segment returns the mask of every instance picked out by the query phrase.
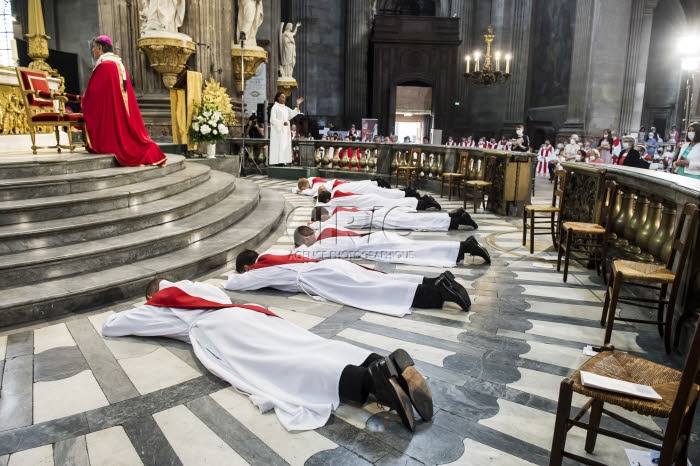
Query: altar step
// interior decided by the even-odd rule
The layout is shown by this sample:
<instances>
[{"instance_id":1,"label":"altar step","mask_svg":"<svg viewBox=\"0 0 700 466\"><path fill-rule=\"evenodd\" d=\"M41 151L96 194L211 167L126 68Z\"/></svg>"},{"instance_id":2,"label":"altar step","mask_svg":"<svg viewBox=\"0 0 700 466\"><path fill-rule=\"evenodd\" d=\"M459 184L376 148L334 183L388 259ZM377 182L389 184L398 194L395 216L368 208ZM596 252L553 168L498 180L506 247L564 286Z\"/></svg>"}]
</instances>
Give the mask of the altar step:
<instances>
[{"instance_id":1,"label":"altar step","mask_svg":"<svg viewBox=\"0 0 700 466\"><path fill-rule=\"evenodd\" d=\"M46 157L39 162L0 163L0 193L13 192L19 199L0 201L0 291L4 295L0 307L0 327L82 310L142 294L148 281L157 275L171 279L195 278L227 264L243 249L256 247L281 220L284 204L274 192L200 164L186 163L183 157L170 156L167 167L114 168L110 161L113 157L75 155L71 159L63 156ZM50 196L35 197L32 185Z\"/></svg>"}]
</instances>

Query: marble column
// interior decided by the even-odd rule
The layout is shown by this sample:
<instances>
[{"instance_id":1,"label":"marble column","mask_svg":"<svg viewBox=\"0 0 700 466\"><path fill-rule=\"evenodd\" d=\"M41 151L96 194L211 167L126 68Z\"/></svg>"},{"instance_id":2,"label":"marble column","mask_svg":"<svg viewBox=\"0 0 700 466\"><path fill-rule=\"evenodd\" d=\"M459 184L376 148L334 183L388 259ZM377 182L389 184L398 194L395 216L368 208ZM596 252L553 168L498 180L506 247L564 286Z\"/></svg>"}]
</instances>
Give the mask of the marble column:
<instances>
[{"instance_id":1,"label":"marble column","mask_svg":"<svg viewBox=\"0 0 700 466\"><path fill-rule=\"evenodd\" d=\"M503 135L512 133L516 124L523 123L525 119L529 64L533 6L533 0L517 0L512 2L512 10L513 18L511 51L513 58L511 69L512 76L506 84L505 116L503 124Z\"/></svg>"},{"instance_id":2,"label":"marble column","mask_svg":"<svg viewBox=\"0 0 700 466\"><path fill-rule=\"evenodd\" d=\"M574 41L572 53L567 119L559 132L563 135L578 134L583 136L585 125L585 112L589 97L588 92L592 42L591 42L594 20L594 14L595 0L577 0L576 4Z\"/></svg>"},{"instance_id":3,"label":"marble column","mask_svg":"<svg viewBox=\"0 0 700 466\"><path fill-rule=\"evenodd\" d=\"M359 128L361 118L368 116L368 98L369 42L372 18L372 14L370 2L363 0L347 0L345 15L346 20L345 43L345 68L346 72L345 87L345 109L346 125L348 129L353 122Z\"/></svg>"},{"instance_id":4,"label":"marble column","mask_svg":"<svg viewBox=\"0 0 700 466\"><path fill-rule=\"evenodd\" d=\"M268 52L267 77L267 99L271 102L277 91L277 78L279 75L279 66L280 48L279 44L280 34L281 12L281 0L269 0L269 2L265 2L266 6L265 17L264 22L269 21L269 46L265 48Z\"/></svg>"},{"instance_id":5,"label":"marble column","mask_svg":"<svg viewBox=\"0 0 700 466\"><path fill-rule=\"evenodd\" d=\"M314 39L310 33L312 26L305 18L311 18L309 0L292 0L292 17L289 21L302 23L295 37L296 51L296 63L293 73L298 85L296 92L292 96L292 101L302 95L305 99L304 105L306 114L314 114L316 107L316 100L324 96L316 96L308 87L309 79L308 75L309 61L309 51L308 46L310 41Z\"/></svg>"},{"instance_id":6,"label":"marble column","mask_svg":"<svg viewBox=\"0 0 700 466\"><path fill-rule=\"evenodd\" d=\"M636 132L641 125L641 121L650 44L652 24L654 10L658 4L658 0L633 0L631 11L629 40L627 49L626 64L619 129L623 132Z\"/></svg>"}]
</instances>

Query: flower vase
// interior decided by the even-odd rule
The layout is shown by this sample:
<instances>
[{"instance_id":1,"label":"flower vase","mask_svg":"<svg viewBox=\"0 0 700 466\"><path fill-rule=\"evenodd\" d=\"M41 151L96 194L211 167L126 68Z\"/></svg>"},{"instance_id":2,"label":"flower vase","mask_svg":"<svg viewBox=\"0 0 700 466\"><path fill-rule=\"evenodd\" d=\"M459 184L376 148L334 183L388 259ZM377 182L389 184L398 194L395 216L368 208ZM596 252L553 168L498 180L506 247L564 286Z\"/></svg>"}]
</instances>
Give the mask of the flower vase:
<instances>
[{"instance_id":1,"label":"flower vase","mask_svg":"<svg viewBox=\"0 0 700 466\"><path fill-rule=\"evenodd\" d=\"M206 154L208 159L212 159L216 158L216 143L208 143L206 149Z\"/></svg>"}]
</instances>

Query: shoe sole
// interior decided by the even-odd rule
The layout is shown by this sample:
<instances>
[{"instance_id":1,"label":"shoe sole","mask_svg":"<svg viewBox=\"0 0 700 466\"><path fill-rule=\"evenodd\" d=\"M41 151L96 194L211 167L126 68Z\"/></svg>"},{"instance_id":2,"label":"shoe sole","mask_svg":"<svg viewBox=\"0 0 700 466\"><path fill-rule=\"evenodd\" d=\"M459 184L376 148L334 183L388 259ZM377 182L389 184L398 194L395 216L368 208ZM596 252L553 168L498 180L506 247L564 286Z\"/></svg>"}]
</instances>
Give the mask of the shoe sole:
<instances>
[{"instance_id":1,"label":"shoe sole","mask_svg":"<svg viewBox=\"0 0 700 466\"><path fill-rule=\"evenodd\" d=\"M410 355L404 350L400 349L391 354L390 358L395 365L405 383L404 391L408 389L407 393L413 405L421 417L426 421L432 420L433 414L433 408L432 395L429 387L425 379L414 366L414 362Z\"/></svg>"},{"instance_id":2,"label":"shoe sole","mask_svg":"<svg viewBox=\"0 0 700 466\"><path fill-rule=\"evenodd\" d=\"M404 425L408 429L413 433L415 430L415 420L413 414L413 410L411 401L409 397L399 384L395 378L390 378L388 380L394 391L396 396L396 400L399 406L396 406L396 410Z\"/></svg>"}]
</instances>

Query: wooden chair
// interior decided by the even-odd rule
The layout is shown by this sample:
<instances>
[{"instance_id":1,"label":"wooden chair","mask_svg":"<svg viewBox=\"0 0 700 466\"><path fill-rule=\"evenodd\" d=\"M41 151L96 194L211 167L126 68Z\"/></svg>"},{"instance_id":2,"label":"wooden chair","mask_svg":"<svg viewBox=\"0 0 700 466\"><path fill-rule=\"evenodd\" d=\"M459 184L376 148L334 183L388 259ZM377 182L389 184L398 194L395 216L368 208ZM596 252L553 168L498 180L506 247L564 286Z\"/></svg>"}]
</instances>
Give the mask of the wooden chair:
<instances>
[{"instance_id":1,"label":"wooden chair","mask_svg":"<svg viewBox=\"0 0 700 466\"><path fill-rule=\"evenodd\" d=\"M563 281L567 283L568 269L571 252L579 252L586 253L585 259L593 258L596 265L596 272L600 275L602 264L602 272L604 280L607 284L606 267L607 243L612 231L615 198L617 191L617 184L611 180L606 180L606 190L603 207L601 211L600 218L606 217L605 227L600 222L594 223L564 221L560 228L557 266L557 272L561 269L562 256L564 256L564 266Z\"/></svg>"},{"instance_id":2,"label":"wooden chair","mask_svg":"<svg viewBox=\"0 0 700 466\"><path fill-rule=\"evenodd\" d=\"M677 296L689 251L695 238L698 218L698 205L688 203L684 207L676 225L672 245L671 253L665 265L643 263L625 260L613 260L601 318L601 326L606 326L604 344L609 344L615 320L627 322L652 324L657 325L660 336L664 337L665 348L667 353L671 353L671 333L674 310ZM650 320L625 318L616 316L615 312L618 302L634 304L640 307L657 310L657 320ZM659 291L659 299L640 298L635 296L619 296L623 282L632 286ZM657 303L655 307L646 303ZM676 267L674 272L674 265L677 261Z\"/></svg>"},{"instance_id":3,"label":"wooden chair","mask_svg":"<svg viewBox=\"0 0 700 466\"><path fill-rule=\"evenodd\" d=\"M411 181L415 175L416 184L419 180L420 166L419 167L420 158L420 154L422 153L422 149L418 148L411 148L408 158L406 161L407 165L402 166L398 166L396 170L396 182L397 188L399 185L399 179L402 174L405 180L405 186L411 186ZM413 156L414 152L418 154L418 163L413 164Z\"/></svg>"},{"instance_id":4,"label":"wooden chair","mask_svg":"<svg viewBox=\"0 0 700 466\"><path fill-rule=\"evenodd\" d=\"M447 181L448 193L448 200L451 200L454 187L458 187L458 196L461 191L461 185L466 175L469 157L468 152L460 152L460 158L457 172L447 173L442 174L440 189L440 196L442 199L444 187Z\"/></svg>"},{"instance_id":5,"label":"wooden chair","mask_svg":"<svg viewBox=\"0 0 700 466\"><path fill-rule=\"evenodd\" d=\"M495 156L488 156L483 159L482 165L477 171L474 179L466 180L464 182L465 191L464 196L464 204L463 206L466 210L466 202L470 192L473 203L473 210L475 214L479 205L483 204L483 209L486 210L485 196L487 192L490 194L492 186L493 172L494 172L497 160ZM477 160L475 158L472 163L477 164Z\"/></svg>"},{"instance_id":6,"label":"wooden chair","mask_svg":"<svg viewBox=\"0 0 700 466\"><path fill-rule=\"evenodd\" d=\"M529 228L530 234L530 254L534 253L534 235L551 234L552 240L555 247L557 246L557 237L559 230L559 226L561 219L560 212L563 201L567 175L566 170L557 170L555 173L555 182L553 188L552 202L548 205L528 205L524 206L523 219L523 230L522 245L526 246L527 232ZM550 227L543 227L535 226L544 223L548 223ZM537 218L546 220L535 220Z\"/></svg>"},{"instance_id":7,"label":"wooden chair","mask_svg":"<svg viewBox=\"0 0 700 466\"><path fill-rule=\"evenodd\" d=\"M65 113L65 102L80 102L81 96L53 91L49 87L47 76L42 72L31 70L27 68L17 67L16 72L25 107L28 126L32 143L32 150L35 155L38 149L56 149L60 153L63 147L73 152L76 147L73 143L72 134L74 129L81 130L83 134L83 141L87 141L84 118L82 113ZM53 127L56 138L56 146L36 147L36 136L37 130L42 127ZM60 127L65 127L68 138L68 145L62 145L60 141Z\"/></svg>"},{"instance_id":8,"label":"wooden chair","mask_svg":"<svg viewBox=\"0 0 700 466\"><path fill-rule=\"evenodd\" d=\"M564 457L589 465L601 465L602 463L565 451L567 432L575 426L586 430L585 451L593 454L598 434L634 444L643 448L660 451L660 466L686 465L689 442L698 395L700 379L700 332L697 324L683 371L678 371L623 352L615 351L611 345L605 346L601 352L582 365L571 377L561 381L549 466L560 466ZM662 396L662 400L654 401L583 386L581 382L581 370L634 383L651 386ZM669 419L664 434L652 431L620 415L604 409L605 402L640 414ZM611 418L652 437L652 441L643 440L613 430L600 428L600 423L603 412ZM573 417L570 417L573 392L575 392L591 398ZM590 408L588 423L579 421Z\"/></svg>"}]
</instances>

